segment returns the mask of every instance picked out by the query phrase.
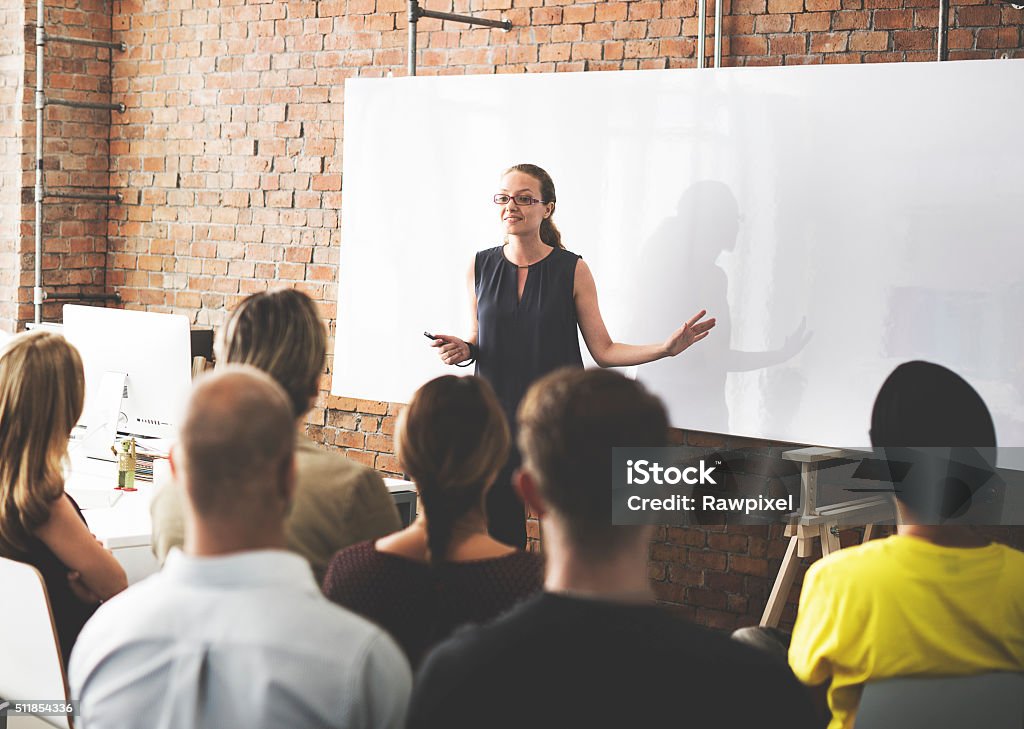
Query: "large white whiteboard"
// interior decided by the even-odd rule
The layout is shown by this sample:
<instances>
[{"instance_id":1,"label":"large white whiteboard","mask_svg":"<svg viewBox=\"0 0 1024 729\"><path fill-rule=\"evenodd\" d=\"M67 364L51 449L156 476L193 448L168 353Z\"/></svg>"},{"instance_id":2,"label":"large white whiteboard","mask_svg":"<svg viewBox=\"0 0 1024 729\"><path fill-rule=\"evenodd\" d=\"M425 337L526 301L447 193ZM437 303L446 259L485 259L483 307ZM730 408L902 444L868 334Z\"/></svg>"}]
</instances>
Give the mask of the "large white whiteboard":
<instances>
[{"instance_id":1,"label":"large white whiteboard","mask_svg":"<svg viewBox=\"0 0 1024 729\"><path fill-rule=\"evenodd\" d=\"M883 378L900 362L920 357L954 368L980 391L994 413L1001 446L1024 446L1024 144L1024 61L974 61L941 63L347 80L345 97L344 174L339 300L332 390L335 394L405 403L417 386L444 372L422 331L464 334L468 325L465 278L475 251L501 243L498 209L490 200L503 169L516 162L534 162L549 170L558 188L557 220L568 248L583 255L595 274L602 311L614 339L635 343L659 341L702 306L721 322L709 338L679 357L639 368L637 375L667 401L673 424L684 428L822 445L865 446L871 405Z\"/></svg>"}]
</instances>

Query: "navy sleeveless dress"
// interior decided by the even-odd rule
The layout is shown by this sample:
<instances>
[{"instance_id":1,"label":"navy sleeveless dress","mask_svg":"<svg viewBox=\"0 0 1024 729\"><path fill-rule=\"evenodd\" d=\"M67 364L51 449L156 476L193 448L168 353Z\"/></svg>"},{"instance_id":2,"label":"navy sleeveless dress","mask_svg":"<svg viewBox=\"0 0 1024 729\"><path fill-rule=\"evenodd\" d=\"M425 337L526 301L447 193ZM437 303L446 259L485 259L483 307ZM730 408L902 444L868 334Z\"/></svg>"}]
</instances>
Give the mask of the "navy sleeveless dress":
<instances>
[{"instance_id":1,"label":"navy sleeveless dress","mask_svg":"<svg viewBox=\"0 0 1024 729\"><path fill-rule=\"evenodd\" d=\"M475 290L477 302L479 356L475 372L493 386L509 421L513 436L513 445L509 460L488 496L488 517L491 536L521 549L526 543L525 512L512 487L511 476L521 461L515 445L515 416L517 407L531 384L545 374L564 366L583 367L578 335L578 323L573 295L576 264L581 256L556 247L544 258L530 266L521 301L518 297L518 268L504 256L503 245L478 252L475 261Z\"/></svg>"}]
</instances>

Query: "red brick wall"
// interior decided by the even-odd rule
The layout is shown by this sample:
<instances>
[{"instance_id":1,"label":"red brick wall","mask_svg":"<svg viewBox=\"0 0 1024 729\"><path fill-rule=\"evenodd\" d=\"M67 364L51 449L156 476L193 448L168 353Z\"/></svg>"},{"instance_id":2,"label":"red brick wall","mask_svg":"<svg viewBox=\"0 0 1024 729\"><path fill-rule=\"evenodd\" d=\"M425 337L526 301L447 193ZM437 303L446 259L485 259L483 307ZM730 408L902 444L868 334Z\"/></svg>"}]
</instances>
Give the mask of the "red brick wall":
<instances>
[{"instance_id":1,"label":"red brick wall","mask_svg":"<svg viewBox=\"0 0 1024 729\"><path fill-rule=\"evenodd\" d=\"M728 630L758 623L787 546L782 526L730 526L693 528L658 527L651 546L649 573L656 596L660 601L677 606L676 610L688 619L711 627ZM782 627L791 628L795 616L800 584L807 566L821 553L818 549L815 557L801 560L797 580L788 598L782 621ZM859 542L859 536L851 531L841 535L846 546Z\"/></svg>"},{"instance_id":2,"label":"red brick wall","mask_svg":"<svg viewBox=\"0 0 1024 729\"><path fill-rule=\"evenodd\" d=\"M281 2L234 0L113 0L112 20L115 39L127 41L130 50L113 54L112 98L129 106L126 114L114 114L109 129L110 185L125 195L124 205L110 205L106 287L120 291L128 307L184 313L198 324L218 324L242 296L275 285L297 286L314 297L333 335L341 200L343 83L347 77L405 73L407 7L404 0L333 0ZM553 0L425 0L426 8L509 18L517 27L509 33L421 20L419 74L501 73L683 67L695 65L696 0L632 0L620 2L577 2ZM733 0L724 4L724 65L741 65L932 60L938 0ZM652 548L651 575L660 597L700 622L725 628L757 621L785 543L764 526L739 529L659 530ZM332 364L329 360L321 399L307 420L313 438L385 473L398 473L392 440L398 405L328 396ZM949 40L950 58L1022 57L1023 12L995 0L954 3ZM47 260L55 284L86 275L71 251ZM100 28L100 4L78 16L70 9L62 22ZM94 84L67 66L60 84ZM109 115L101 112L83 126L90 134L101 129ZM698 434L679 435L715 448L720 441ZM102 78L105 56L102 51L91 64ZM98 158L107 155L102 139L94 141ZM100 240L83 232L86 248Z\"/></svg>"},{"instance_id":3,"label":"red brick wall","mask_svg":"<svg viewBox=\"0 0 1024 729\"><path fill-rule=\"evenodd\" d=\"M323 0L319 2L262 3L207 0L188 10L156 0L114 0L114 31L131 49L114 57L113 97L128 104L127 114L114 116L111 132L111 185L125 194L125 205L111 207L109 285L118 289L129 306L188 313L199 324L218 324L239 298L273 284L298 286L320 302L325 319L333 327L341 181L343 82L352 75L404 74L406 23L404 0ZM506 17L517 26L512 32L462 28L432 20L420 21L420 74L654 68L694 65L695 1L686 0L542 4L543 0L459 0L428 7ZM724 6L725 65L917 60L934 57L935 0L737 0ZM379 469L395 471L390 431L395 406L325 396L308 420L314 436ZM951 57L996 57L1003 47L1020 57L1023 13L1003 4L957 5L952 12Z\"/></svg>"}]
</instances>

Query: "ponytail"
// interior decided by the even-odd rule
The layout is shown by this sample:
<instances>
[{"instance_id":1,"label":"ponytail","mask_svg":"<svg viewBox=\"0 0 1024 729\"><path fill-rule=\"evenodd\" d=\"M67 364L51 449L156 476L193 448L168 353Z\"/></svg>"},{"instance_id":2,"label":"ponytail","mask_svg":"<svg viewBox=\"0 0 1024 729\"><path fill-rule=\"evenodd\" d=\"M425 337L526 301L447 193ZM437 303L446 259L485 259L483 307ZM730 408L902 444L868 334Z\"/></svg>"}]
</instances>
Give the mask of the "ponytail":
<instances>
[{"instance_id":1,"label":"ponytail","mask_svg":"<svg viewBox=\"0 0 1024 729\"><path fill-rule=\"evenodd\" d=\"M565 249L561 241L561 235L550 216L542 221L540 229L540 236L542 241L553 248Z\"/></svg>"},{"instance_id":2,"label":"ponytail","mask_svg":"<svg viewBox=\"0 0 1024 729\"><path fill-rule=\"evenodd\" d=\"M483 487L445 491L436 484L425 484L421 481L417 484L420 489L421 497L426 517L426 528L429 565L433 568L437 568L445 562L452 542L453 530L456 523L475 506L482 506Z\"/></svg>"}]
</instances>

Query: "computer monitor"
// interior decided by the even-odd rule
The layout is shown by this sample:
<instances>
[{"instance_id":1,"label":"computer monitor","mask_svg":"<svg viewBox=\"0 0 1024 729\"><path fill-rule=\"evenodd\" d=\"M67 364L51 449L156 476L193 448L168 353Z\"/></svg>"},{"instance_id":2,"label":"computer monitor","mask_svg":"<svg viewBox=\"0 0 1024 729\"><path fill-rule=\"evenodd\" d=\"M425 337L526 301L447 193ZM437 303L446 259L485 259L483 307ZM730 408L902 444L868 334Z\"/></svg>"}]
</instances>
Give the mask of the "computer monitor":
<instances>
[{"instance_id":1,"label":"computer monitor","mask_svg":"<svg viewBox=\"0 0 1024 729\"><path fill-rule=\"evenodd\" d=\"M104 426L112 429L113 408L117 408L116 432L146 437L174 438L191 388L191 362L190 323L187 316L74 305L64 305L64 334L67 340L78 349L83 361L86 388L85 407L79 424L91 429ZM122 389L121 399L117 398L116 389Z\"/></svg>"}]
</instances>

